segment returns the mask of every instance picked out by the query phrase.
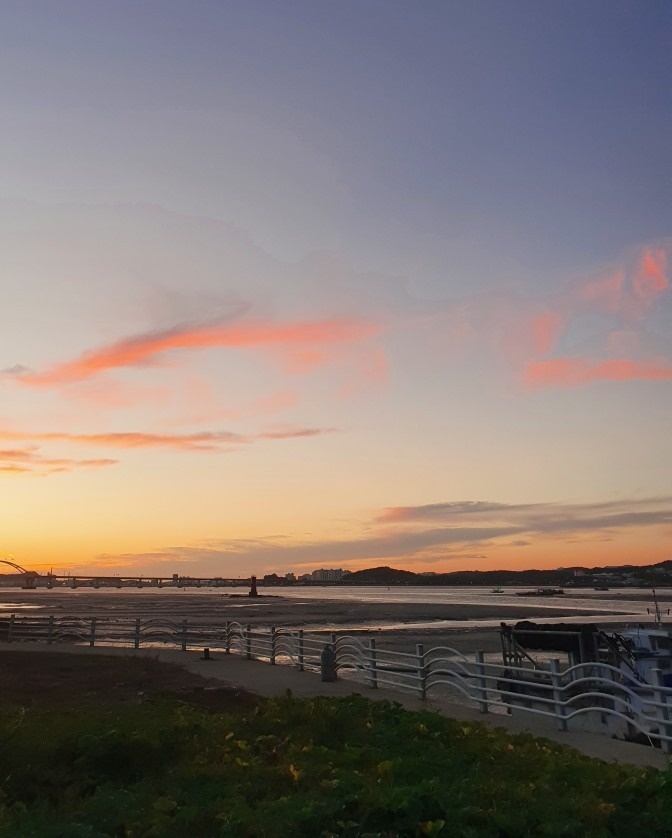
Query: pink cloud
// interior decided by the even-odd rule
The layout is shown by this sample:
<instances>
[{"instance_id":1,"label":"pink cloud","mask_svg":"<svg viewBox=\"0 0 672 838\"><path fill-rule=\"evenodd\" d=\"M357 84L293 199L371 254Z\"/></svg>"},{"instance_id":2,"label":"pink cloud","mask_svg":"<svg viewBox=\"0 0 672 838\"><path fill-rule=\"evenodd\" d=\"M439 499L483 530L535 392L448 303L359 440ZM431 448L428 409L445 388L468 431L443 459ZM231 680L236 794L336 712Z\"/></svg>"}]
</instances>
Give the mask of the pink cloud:
<instances>
[{"instance_id":1,"label":"pink cloud","mask_svg":"<svg viewBox=\"0 0 672 838\"><path fill-rule=\"evenodd\" d=\"M501 294L483 295L439 313L437 319L453 335L458 334L471 351L502 360L517 373L528 388L580 386L601 380L619 381L644 380L659 381L668 380L672 359L661 356L660 341L654 342L647 330L649 315L671 285L666 274L669 258L666 248L645 247L625 266L612 269L599 276L576 281L558 293L537 299ZM563 344L565 336L568 342L573 340L579 351ZM459 331L454 328L454 320L461 325ZM584 331L586 322L590 331Z\"/></svg>"},{"instance_id":2,"label":"pink cloud","mask_svg":"<svg viewBox=\"0 0 672 838\"><path fill-rule=\"evenodd\" d=\"M537 355L546 355L553 349L564 326L564 317L557 312L548 311L533 318L530 323L530 328L534 345L534 350Z\"/></svg>"},{"instance_id":3,"label":"pink cloud","mask_svg":"<svg viewBox=\"0 0 672 838\"><path fill-rule=\"evenodd\" d=\"M138 405L164 405L169 402L173 394L173 390L169 388L147 387L134 386L115 380L111 376L101 375L100 377L74 382L69 394L77 400L98 407L117 409L134 407ZM21 379L23 383L33 383L30 376L25 377L29 380Z\"/></svg>"},{"instance_id":4,"label":"pink cloud","mask_svg":"<svg viewBox=\"0 0 672 838\"><path fill-rule=\"evenodd\" d=\"M667 262L667 255L663 249L648 248L643 251L632 279L632 285L634 293L639 300L648 307L669 285L669 281L665 273Z\"/></svg>"},{"instance_id":5,"label":"pink cloud","mask_svg":"<svg viewBox=\"0 0 672 838\"><path fill-rule=\"evenodd\" d=\"M53 386L85 380L111 369L118 368L147 366L157 363L161 357L170 352L217 347L240 348L265 348L277 346L300 350L321 345L359 341L377 334L380 327L375 323L345 318L328 319L280 324L258 321L251 321L234 324L228 323L182 324L167 330L152 332L123 339L105 347L85 352L76 359L58 364L41 373L21 372L14 377L28 386Z\"/></svg>"},{"instance_id":6,"label":"pink cloud","mask_svg":"<svg viewBox=\"0 0 672 838\"><path fill-rule=\"evenodd\" d=\"M576 284L568 302L570 310L589 309L612 314L617 313L621 305L625 283L625 274L622 269L618 269L606 275L598 278L584 280Z\"/></svg>"},{"instance_id":7,"label":"pink cloud","mask_svg":"<svg viewBox=\"0 0 672 838\"><path fill-rule=\"evenodd\" d=\"M593 362L580 358L557 358L543 361L530 362L523 373L522 379L524 384L531 389L539 389L549 387L571 387L599 381L628 381L637 380L660 381L672 380L672 364L660 362L641 362L624 359L616 359Z\"/></svg>"},{"instance_id":8,"label":"pink cloud","mask_svg":"<svg viewBox=\"0 0 672 838\"><path fill-rule=\"evenodd\" d=\"M646 247L640 251L629 270L619 268L600 278L584 280L576 285L573 293L568 301L570 313L575 314L585 310L612 315L626 322L642 320L660 295L669 287L669 280L666 275L667 263L667 251L663 248Z\"/></svg>"},{"instance_id":9,"label":"pink cloud","mask_svg":"<svg viewBox=\"0 0 672 838\"><path fill-rule=\"evenodd\" d=\"M311 347L292 351L285 360L284 365L288 372L295 374L302 374L310 371L318 367L324 366L329 360L331 356L324 349Z\"/></svg>"},{"instance_id":10,"label":"pink cloud","mask_svg":"<svg viewBox=\"0 0 672 838\"><path fill-rule=\"evenodd\" d=\"M384 352L375 348L366 353L361 353L354 365L354 371L344 382L339 391L340 398L349 398L358 393L380 385L387 380L389 373L388 361Z\"/></svg>"}]
</instances>

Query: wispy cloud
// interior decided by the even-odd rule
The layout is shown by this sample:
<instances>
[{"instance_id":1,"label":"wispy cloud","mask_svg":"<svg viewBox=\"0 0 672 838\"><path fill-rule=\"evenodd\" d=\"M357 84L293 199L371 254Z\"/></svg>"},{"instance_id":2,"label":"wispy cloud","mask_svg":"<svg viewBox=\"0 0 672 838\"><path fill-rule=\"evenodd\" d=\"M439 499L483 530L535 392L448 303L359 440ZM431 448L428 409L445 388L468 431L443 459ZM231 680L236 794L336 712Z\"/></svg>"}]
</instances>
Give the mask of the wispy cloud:
<instances>
[{"instance_id":1,"label":"wispy cloud","mask_svg":"<svg viewBox=\"0 0 672 838\"><path fill-rule=\"evenodd\" d=\"M667 274L671 247L645 247L621 265L609 268L594 276L576 279L547 295L532 297L518 290L487 293L438 306L430 315L420 319L419 326L435 336L436 344L443 354L454 359L481 357L489 361L505 362L526 389L546 387L576 387L602 380L619 382L635 380L666 381L672 377L672 345L669 334L656 333L655 314L669 301L670 281Z\"/></svg>"},{"instance_id":2,"label":"wispy cloud","mask_svg":"<svg viewBox=\"0 0 672 838\"><path fill-rule=\"evenodd\" d=\"M280 347L306 353L313 363L320 363L321 357L318 347L322 345L344 343L363 340L378 333L381 327L373 322L347 318L332 318L320 320L279 323L249 320L236 323L214 321L196 324L182 323L168 329L131 336L102 347L85 352L75 359L57 364L41 372L31 372L18 365L7 371L17 380L26 385L36 387L48 387L84 381L111 369L157 365L169 353L209 348L259 348Z\"/></svg>"},{"instance_id":3,"label":"wispy cloud","mask_svg":"<svg viewBox=\"0 0 672 838\"><path fill-rule=\"evenodd\" d=\"M565 292L548 301L549 311L529 320L529 327L535 339L535 350L522 364L521 379L524 386L533 389L545 387L575 387L599 381L623 382L636 380L657 381L672 380L672 358L653 357L646 349L646 321L650 313L670 284L666 272L669 258L665 249L649 247L643 249L628 267L618 268L599 277L578 281ZM557 353L562 338L585 314L600 315L605 319L604 339L592 348L590 355Z\"/></svg>"},{"instance_id":4,"label":"wispy cloud","mask_svg":"<svg viewBox=\"0 0 672 838\"><path fill-rule=\"evenodd\" d=\"M550 387L572 387L599 381L632 381L636 380L655 381L672 381L672 363L657 361L642 362L623 359L616 359L594 362L579 358L555 358L547 360L529 362L523 373L522 381L525 386L535 389Z\"/></svg>"},{"instance_id":5,"label":"wispy cloud","mask_svg":"<svg viewBox=\"0 0 672 838\"><path fill-rule=\"evenodd\" d=\"M151 553L126 554L118 557L119 566L132 566L149 569L153 566L182 563L197 564L203 573L226 575L235 567L249 573L272 569L326 566L359 567L369 564L402 560L405 567L469 558L483 559L491 548L509 546L528 547L535 538L559 539L565 545L574 542L579 535L602 539L619 530L669 526L672 522L672 496L639 499L627 499L583 504L543 503L511 504L481 501L458 501L410 507L393 507L382 511L369 522L369 533L359 538L298 541L290 536L247 539L213 540L203 544L164 548ZM107 556L106 560L112 565L116 558Z\"/></svg>"},{"instance_id":6,"label":"wispy cloud","mask_svg":"<svg viewBox=\"0 0 672 838\"><path fill-rule=\"evenodd\" d=\"M389 507L385 509L374 519L376 523L387 525L436 523L440 522L456 526L469 522L504 523L509 526L523 526L527 531L537 533L575 530L594 529L612 523L616 526L626 525L630 522L666 523L672 519L672 497L637 498L578 504L564 503L543 503L509 504L486 501L455 501L414 506Z\"/></svg>"},{"instance_id":7,"label":"wispy cloud","mask_svg":"<svg viewBox=\"0 0 672 838\"><path fill-rule=\"evenodd\" d=\"M37 447L30 446L23 448L0 450L0 473L9 474L29 474L41 476L72 471L76 469L89 469L115 465L118 461L114 459L105 458L87 459L57 458L42 455Z\"/></svg>"},{"instance_id":8,"label":"wispy cloud","mask_svg":"<svg viewBox=\"0 0 672 838\"><path fill-rule=\"evenodd\" d=\"M335 432L335 429L301 428L271 430L247 435L226 431L205 431L193 433L175 434L133 432L85 433L55 432L34 432L0 429L0 439L47 442L63 442L83 445L124 449L149 449L153 448L189 451L223 451L228 447L262 441L308 438Z\"/></svg>"}]
</instances>

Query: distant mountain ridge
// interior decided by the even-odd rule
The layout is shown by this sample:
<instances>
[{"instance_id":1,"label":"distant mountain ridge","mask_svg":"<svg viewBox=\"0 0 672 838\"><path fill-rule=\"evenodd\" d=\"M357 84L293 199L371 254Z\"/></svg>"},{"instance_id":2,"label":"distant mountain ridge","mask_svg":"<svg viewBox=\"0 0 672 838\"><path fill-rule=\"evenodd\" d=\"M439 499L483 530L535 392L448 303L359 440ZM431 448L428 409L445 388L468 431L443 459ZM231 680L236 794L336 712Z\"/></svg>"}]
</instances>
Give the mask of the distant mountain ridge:
<instances>
[{"instance_id":1,"label":"distant mountain ridge","mask_svg":"<svg viewBox=\"0 0 672 838\"><path fill-rule=\"evenodd\" d=\"M635 579L647 584L672 585L672 559L654 564L642 566L626 565L588 568L583 567L560 568L549 570L532 569L528 570L458 571L446 573L415 573L411 571L383 566L351 572L343 577L341 584L400 585L555 585L590 586L599 581L609 584L633 584Z\"/></svg>"}]
</instances>

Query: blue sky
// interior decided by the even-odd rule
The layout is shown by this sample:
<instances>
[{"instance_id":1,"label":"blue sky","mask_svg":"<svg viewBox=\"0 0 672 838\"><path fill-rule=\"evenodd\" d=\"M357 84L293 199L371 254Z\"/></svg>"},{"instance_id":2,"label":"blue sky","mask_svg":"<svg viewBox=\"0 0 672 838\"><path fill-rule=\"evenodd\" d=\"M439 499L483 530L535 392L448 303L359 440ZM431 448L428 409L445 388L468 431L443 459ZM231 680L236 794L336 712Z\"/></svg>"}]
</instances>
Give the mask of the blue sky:
<instances>
[{"instance_id":1,"label":"blue sky","mask_svg":"<svg viewBox=\"0 0 672 838\"><path fill-rule=\"evenodd\" d=\"M15 522L4 549L16 555L45 549L25 528L31 506L59 536L54 561L149 562L147 555L200 555L198 544L275 537L320 556L342 540L353 563L367 564L366 535L383 509L470 501L575 503L666 496L672 342L669 292L672 128L669 3L589 0L562 2L346 2L22 2L4 2L0 36L2 273L6 304L0 362L0 433L19 447L4 451ZM238 520L220 524L216 512L164 534L159 514L143 528L136 520L122 488L132 483L162 497L173 518L192 508L201 486L230 502L236 490L219 482L220 467L196 452L111 454L109 433L218 433L224 424L250 447L278 432L273 454L236 453L226 464L244 490ZM477 554L506 563L547 562L547 543L528 558L514 556L483 532L483 539L405 557L409 563L468 562ZM55 492L75 509L79 497L114 507L116 526L96 510L86 539L50 509ZM79 382L61 367L107 348L103 367L76 366ZM636 540L599 532L600 544L616 542L614 556L630 553ZM257 558L221 550L214 561L244 569ZM278 473L298 476L277 510ZM586 557L556 538L552 559ZM115 352L131 340L145 348L127 364ZM669 530L646 531L660 558ZM314 462L336 475L326 491ZM245 336L222 333L223 323L238 323ZM178 341L157 351L157 332ZM204 324L217 322L218 336L203 337ZM181 489L165 489L165 474L173 474ZM302 324L324 331L306 341ZM71 444L91 449L74 458Z\"/></svg>"}]
</instances>

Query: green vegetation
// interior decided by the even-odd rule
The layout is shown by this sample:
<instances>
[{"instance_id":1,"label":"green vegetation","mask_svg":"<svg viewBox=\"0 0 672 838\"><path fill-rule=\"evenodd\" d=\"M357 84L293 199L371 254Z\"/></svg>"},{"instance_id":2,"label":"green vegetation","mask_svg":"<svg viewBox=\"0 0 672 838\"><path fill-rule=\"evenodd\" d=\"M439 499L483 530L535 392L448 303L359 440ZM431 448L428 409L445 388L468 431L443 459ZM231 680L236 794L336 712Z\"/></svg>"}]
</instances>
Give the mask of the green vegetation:
<instances>
[{"instance_id":1,"label":"green vegetation","mask_svg":"<svg viewBox=\"0 0 672 838\"><path fill-rule=\"evenodd\" d=\"M78 710L52 711L45 707L0 707L0 834L25 838L97 838L101 836L191 836L393 836L397 835L456 836L670 836L672 832L672 773L603 764L546 741L450 720L431 713L410 713L396 705L368 701L363 698L297 700L290 697L263 701L226 713L213 713L173 697L107 707L84 705Z\"/></svg>"}]
</instances>

